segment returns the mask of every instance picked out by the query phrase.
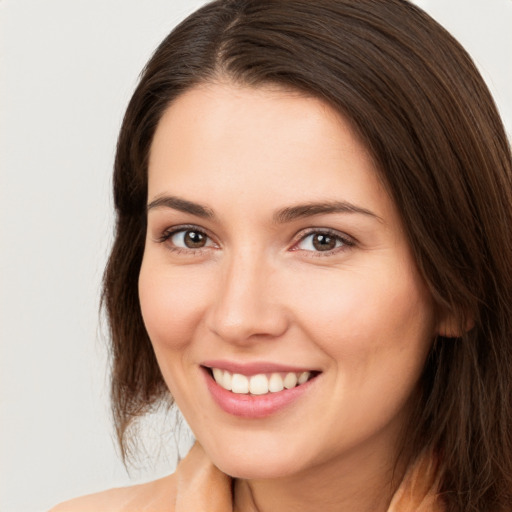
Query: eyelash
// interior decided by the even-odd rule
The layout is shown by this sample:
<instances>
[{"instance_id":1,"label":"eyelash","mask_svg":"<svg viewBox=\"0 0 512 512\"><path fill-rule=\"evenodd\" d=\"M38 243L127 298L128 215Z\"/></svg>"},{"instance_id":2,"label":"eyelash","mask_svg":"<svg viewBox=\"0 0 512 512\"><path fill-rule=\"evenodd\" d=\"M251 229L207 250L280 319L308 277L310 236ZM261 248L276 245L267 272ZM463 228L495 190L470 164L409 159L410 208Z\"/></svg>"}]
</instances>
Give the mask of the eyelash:
<instances>
[{"instance_id":1,"label":"eyelash","mask_svg":"<svg viewBox=\"0 0 512 512\"><path fill-rule=\"evenodd\" d=\"M356 245L356 243L354 239L345 234L329 228L311 228L301 233L291 250L294 251L300 251L301 249L295 247L302 242L303 242L309 237L315 235L326 235L333 238L338 242L341 242L341 246L325 251L303 250L310 257L327 257L347 250Z\"/></svg>"},{"instance_id":2,"label":"eyelash","mask_svg":"<svg viewBox=\"0 0 512 512\"><path fill-rule=\"evenodd\" d=\"M161 236L156 239L157 242L162 244L167 242L175 235L179 233L185 233L188 231L192 231L200 234L204 236L209 240L213 240L204 230L193 225L181 225L164 231ZM179 247L172 245L167 245L167 248L171 251L177 254L196 255L201 255L204 251L209 249L211 246L204 247L198 248L189 248Z\"/></svg>"},{"instance_id":3,"label":"eyelash","mask_svg":"<svg viewBox=\"0 0 512 512\"><path fill-rule=\"evenodd\" d=\"M347 235L328 228L311 228L302 233L294 238L296 239L290 251L302 251L296 246L304 241L309 237L313 235L326 235L333 238L342 245L326 251L318 251L301 249L304 253L308 253L308 257L322 257L331 256L339 252L344 251L356 245L355 240ZM155 240L159 243L166 243L174 236L179 233L191 231L201 234L211 241L213 239L202 229L193 225L181 225L164 231L161 236ZM206 250L212 247L212 245L199 248L189 248L179 247L172 245L168 245L169 250L177 254L200 255Z\"/></svg>"}]
</instances>

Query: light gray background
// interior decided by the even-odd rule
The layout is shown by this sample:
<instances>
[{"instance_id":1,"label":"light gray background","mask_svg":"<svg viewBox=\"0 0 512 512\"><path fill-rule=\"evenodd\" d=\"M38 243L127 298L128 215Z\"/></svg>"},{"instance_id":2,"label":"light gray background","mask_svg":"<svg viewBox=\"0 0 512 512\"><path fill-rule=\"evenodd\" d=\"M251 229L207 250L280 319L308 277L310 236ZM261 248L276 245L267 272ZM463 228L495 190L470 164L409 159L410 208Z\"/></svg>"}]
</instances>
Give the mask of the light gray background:
<instances>
[{"instance_id":1,"label":"light gray background","mask_svg":"<svg viewBox=\"0 0 512 512\"><path fill-rule=\"evenodd\" d=\"M97 317L100 281L111 238L110 176L116 139L122 115L142 66L160 41L180 19L204 2L197 0L0 0L0 407L0 509L4 512L42 511L64 499L118 485L154 478L173 469L175 454L172 437L158 464L148 457L130 479L116 456L109 419L105 340ZM512 131L512 0L416 0L464 44L479 65L498 103L510 135ZM161 434L151 427L145 441L151 445Z\"/></svg>"}]
</instances>

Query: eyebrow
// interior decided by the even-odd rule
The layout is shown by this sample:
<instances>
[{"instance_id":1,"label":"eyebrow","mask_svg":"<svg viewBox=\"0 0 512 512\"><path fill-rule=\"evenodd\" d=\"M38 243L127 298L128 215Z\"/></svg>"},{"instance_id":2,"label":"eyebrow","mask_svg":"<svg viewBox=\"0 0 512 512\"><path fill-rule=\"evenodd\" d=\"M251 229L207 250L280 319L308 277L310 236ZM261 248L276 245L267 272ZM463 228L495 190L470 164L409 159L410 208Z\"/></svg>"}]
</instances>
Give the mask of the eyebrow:
<instances>
[{"instance_id":1,"label":"eyebrow","mask_svg":"<svg viewBox=\"0 0 512 512\"><path fill-rule=\"evenodd\" d=\"M383 223L383 219L368 209L363 208L346 201L331 201L329 202L314 202L296 205L280 209L273 214L273 222L279 224L291 222L298 219L322 214L343 213L356 214L360 214L372 217ZM174 196L162 196L156 198L147 205L147 211L159 208L169 208L194 215L202 218L211 219L215 219L215 214L213 210L206 206Z\"/></svg>"},{"instance_id":2,"label":"eyebrow","mask_svg":"<svg viewBox=\"0 0 512 512\"><path fill-rule=\"evenodd\" d=\"M284 208L276 212L273 217L274 223L286 223L300 218L313 216L323 214L342 213L357 214L361 214L372 217L383 223L383 219L368 209L363 208L346 201L329 201L331 202L308 203Z\"/></svg>"},{"instance_id":3,"label":"eyebrow","mask_svg":"<svg viewBox=\"0 0 512 512\"><path fill-rule=\"evenodd\" d=\"M182 212L191 214L202 218L213 219L215 216L214 211L205 206L174 196L162 196L156 198L147 205L147 212L153 209L165 207L177 210Z\"/></svg>"}]
</instances>

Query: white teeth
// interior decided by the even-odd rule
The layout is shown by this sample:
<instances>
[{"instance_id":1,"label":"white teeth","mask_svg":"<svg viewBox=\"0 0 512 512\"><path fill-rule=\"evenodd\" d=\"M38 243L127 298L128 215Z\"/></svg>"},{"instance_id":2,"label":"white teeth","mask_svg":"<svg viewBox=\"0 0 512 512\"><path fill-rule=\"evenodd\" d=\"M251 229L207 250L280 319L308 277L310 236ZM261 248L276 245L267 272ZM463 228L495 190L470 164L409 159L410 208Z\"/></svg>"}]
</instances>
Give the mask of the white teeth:
<instances>
[{"instance_id":1,"label":"white teeth","mask_svg":"<svg viewBox=\"0 0 512 512\"><path fill-rule=\"evenodd\" d=\"M285 373L257 374L250 377L240 374L232 374L226 370L216 368L212 368L214 380L222 387L227 390L237 394L244 394L261 395L283 391L285 389L291 389L299 385L306 383L311 377L311 372L306 371L298 373L292 372Z\"/></svg>"},{"instance_id":2,"label":"white teeth","mask_svg":"<svg viewBox=\"0 0 512 512\"><path fill-rule=\"evenodd\" d=\"M307 371L301 373L298 379L298 385L303 384L309 380L311 374Z\"/></svg>"},{"instance_id":3,"label":"white teeth","mask_svg":"<svg viewBox=\"0 0 512 512\"><path fill-rule=\"evenodd\" d=\"M249 389L250 393L256 395L261 395L269 393L269 382L266 376L262 374L258 374L250 377L249 384Z\"/></svg>"},{"instance_id":4,"label":"white teeth","mask_svg":"<svg viewBox=\"0 0 512 512\"><path fill-rule=\"evenodd\" d=\"M297 382L297 375L294 373L289 372L286 376L284 380L284 386L286 389L290 389L296 386Z\"/></svg>"},{"instance_id":5,"label":"white teeth","mask_svg":"<svg viewBox=\"0 0 512 512\"><path fill-rule=\"evenodd\" d=\"M240 394L247 394L249 391L249 381L247 377L243 375L239 374L233 374L231 385L231 389L233 393Z\"/></svg>"},{"instance_id":6,"label":"white teeth","mask_svg":"<svg viewBox=\"0 0 512 512\"><path fill-rule=\"evenodd\" d=\"M227 390L231 390L232 388L232 376L229 372L225 371L223 375L222 382L219 382L223 388Z\"/></svg>"},{"instance_id":7,"label":"white teeth","mask_svg":"<svg viewBox=\"0 0 512 512\"><path fill-rule=\"evenodd\" d=\"M279 392L283 390L284 386L283 379L280 374L276 373L273 373L269 379L268 388L270 392Z\"/></svg>"},{"instance_id":8,"label":"white teeth","mask_svg":"<svg viewBox=\"0 0 512 512\"><path fill-rule=\"evenodd\" d=\"M223 378L223 370L217 368L213 368L212 370L214 378L217 383L221 383Z\"/></svg>"}]
</instances>

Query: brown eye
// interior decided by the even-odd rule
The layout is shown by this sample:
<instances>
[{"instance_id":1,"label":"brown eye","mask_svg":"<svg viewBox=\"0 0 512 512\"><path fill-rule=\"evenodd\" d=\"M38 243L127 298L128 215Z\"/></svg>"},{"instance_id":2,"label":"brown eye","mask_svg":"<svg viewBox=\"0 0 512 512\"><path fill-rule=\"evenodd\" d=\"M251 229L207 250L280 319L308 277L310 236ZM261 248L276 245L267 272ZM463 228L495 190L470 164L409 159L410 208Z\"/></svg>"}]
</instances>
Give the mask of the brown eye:
<instances>
[{"instance_id":1,"label":"brown eye","mask_svg":"<svg viewBox=\"0 0 512 512\"><path fill-rule=\"evenodd\" d=\"M201 248L205 246L207 241L207 237L203 233L196 231L189 230L184 233L184 243L186 247L193 249L197 248Z\"/></svg>"},{"instance_id":2,"label":"brown eye","mask_svg":"<svg viewBox=\"0 0 512 512\"><path fill-rule=\"evenodd\" d=\"M296 247L298 249L315 253L332 251L336 249L340 249L354 245L351 239L346 236L328 231L317 231L315 232L311 232L302 238Z\"/></svg>"},{"instance_id":3,"label":"brown eye","mask_svg":"<svg viewBox=\"0 0 512 512\"><path fill-rule=\"evenodd\" d=\"M319 251L328 251L334 249L336 246L337 241L335 237L327 234L315 234L312 239L312 243L314 248Z\"/></svg>"},{"instance_id":4,"label":"brown eye","mask_svg":"<svg viewBox=\"0 0 512 512\"><path fill-rule=\"evenodd\" d=\"M174 248L179 249L188 249L192 250L196 249L200 249L214 245L210 238L203 232L196 229L183 229L175 231L175 232L165 236L162 241L169 241Z\"/></svg>"}]
</instances>

